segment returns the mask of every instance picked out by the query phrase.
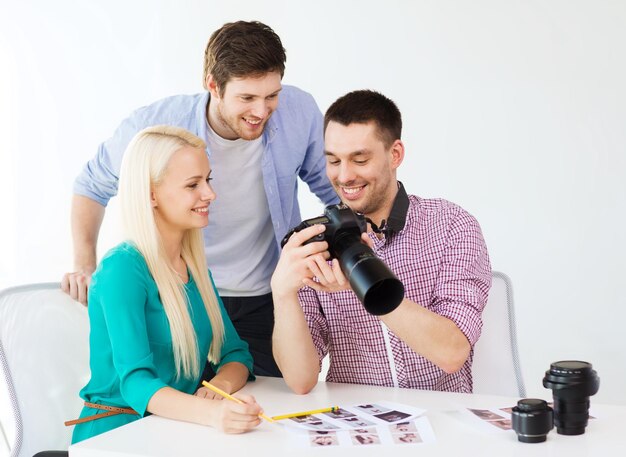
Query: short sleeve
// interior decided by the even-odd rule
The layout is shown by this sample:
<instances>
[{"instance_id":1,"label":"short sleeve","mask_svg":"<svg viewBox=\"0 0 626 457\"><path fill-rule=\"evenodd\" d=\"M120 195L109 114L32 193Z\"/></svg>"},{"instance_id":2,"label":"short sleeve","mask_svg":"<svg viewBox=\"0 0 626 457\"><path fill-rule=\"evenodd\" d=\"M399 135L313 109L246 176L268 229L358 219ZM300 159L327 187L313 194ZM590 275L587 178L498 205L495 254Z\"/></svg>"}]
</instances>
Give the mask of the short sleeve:
<instances>
[{"instance_id":1,"label":"short sleeve","mask_svg":"<svg viewBox=\"0 0 626 457\"><path fill-rule=\"evenodd\" d=\"M142 118L143 109L139 109L133 113L121 123L114 133L113 136L100 145L96 155L86 163L81 172L75 180L73 190L75 194L85 196L106 207L110 199L117 194L119 177L123 156L128 145L137 132L144 128L145 122Z\"/></svg>"}]
</instances>

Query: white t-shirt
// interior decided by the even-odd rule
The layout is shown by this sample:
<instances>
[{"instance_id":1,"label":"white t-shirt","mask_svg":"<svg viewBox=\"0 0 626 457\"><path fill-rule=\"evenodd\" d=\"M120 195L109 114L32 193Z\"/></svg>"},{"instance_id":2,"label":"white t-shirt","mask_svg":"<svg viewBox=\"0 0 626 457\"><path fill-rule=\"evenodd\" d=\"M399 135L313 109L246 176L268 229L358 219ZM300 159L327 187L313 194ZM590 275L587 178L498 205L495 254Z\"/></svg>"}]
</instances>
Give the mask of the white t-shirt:
<instances>
[{"instance_id":1,"label":"white t-shirt","mask_svg":"<svg viewBox=\"0 0 626 457\"><path fill-rule=\"evenodd\" d=\"M204 231L205 247L207 262L221 296L254 296L270 293L270 279L278 259L278 252L266 194L264 189L261 162L264 149L261 138L251 141L241 139L227 140L219 136L209 127L208 145L211 152L210 161L212 172L211 184L218 197L209 207L209 225Z\"/></svg>"}]
</instances>

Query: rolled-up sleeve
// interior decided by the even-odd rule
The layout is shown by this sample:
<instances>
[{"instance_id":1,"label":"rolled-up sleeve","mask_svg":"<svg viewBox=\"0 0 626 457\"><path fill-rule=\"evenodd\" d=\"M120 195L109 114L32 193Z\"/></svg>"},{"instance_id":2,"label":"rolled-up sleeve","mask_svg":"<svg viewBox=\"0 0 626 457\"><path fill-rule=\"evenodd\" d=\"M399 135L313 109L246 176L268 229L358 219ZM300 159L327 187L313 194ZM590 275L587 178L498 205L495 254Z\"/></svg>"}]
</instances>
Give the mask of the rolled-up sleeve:
<instances>
[{"instance_id":1,"label":"rolled-up sleeve","mask_svg":"<svg viewBox=\"0 0 626 457\"><path fill-rule=\"evenodd\" d=\"M491 267L486 245L479 225L475 218L466 212L458 214L450 226L448 242L445 253L442 259L442 265L434 293L434 297L430 307L433 311L453 321L464 334L472 346L476 343L481 333L482 325L482 312L487 301L489 290L491 286Z\"/></svg>"},{"instance_id":2,"label":"rolled-up sleeve","mask_svg":"<svg viewBox=\"0 0 626 457\"><path fill-rule=\"evenodd\" d=\"M121 123L112 137L107 140L99 146L97 154L87 162L76 179L73 188L74 194L87 197L105 206L111 198L117 194L119 176L123 155L128 145L137 132L143 128L145 122L142 118L143 109L139 109Z\"/></svg>"},{"instance_id":3,"label":"rolled-up sleeve","mask_svg":"<svg viewBox=\"0 0 626 457\"><path fill-rule=\"evenodd\" d=\"M324 152L323 121L323 117L319 109L312 96L307 93L303 93L300 101L301 109L301 113L307 113L310 117L307 123L303 124L309 126L308 137L308 143L305 157L299 172L299 176L309 187L312 192L326 205L338 203L339 199L326 174L326 160Z\"/></svg>"},{"instance_id":4,"label":"rolled-up sleeve","mask_svg":"<svg viewBox=\"0 0 626 457\"><path fill-rule=\"evenodd\" d=\"M315 347L320 361L320 367L323 359L328 353L329 330L326 318L321 311L321 305L319 299L315 290L309 287L304 287L298 291L298 299L303 312Z\"/></svg>"}]
</instances>

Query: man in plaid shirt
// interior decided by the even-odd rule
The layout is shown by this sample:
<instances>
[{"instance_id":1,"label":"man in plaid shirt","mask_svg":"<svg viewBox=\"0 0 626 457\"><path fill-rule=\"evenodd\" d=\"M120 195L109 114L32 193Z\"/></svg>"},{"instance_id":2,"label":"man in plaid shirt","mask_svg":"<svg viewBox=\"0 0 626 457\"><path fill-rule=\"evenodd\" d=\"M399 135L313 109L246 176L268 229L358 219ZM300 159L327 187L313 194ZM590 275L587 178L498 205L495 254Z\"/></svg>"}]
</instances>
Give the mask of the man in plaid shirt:
<instances>
[{"instance_id":1,"label":"man in plaid shirt","mask_svg":"<svg viewBox=\"0 0 626 457\"><path fill-rule=\"evenodd\" d=\"M478 223L475 218L457 205L442 199L425 199L406 193L395 174L406 153L401 138L401 114L393 101L374 91L354 91L340 98L329 108L325 116L325 149L328 177L343 202L372 221L363 239L400 279L405 288L405 298L398 307L387 315L377 316L369 314L352 291L335 258L329 263L328 242L303 243L325 230L325 225L315 225L293 234L285 246L272 279L275 316L273 339L274 356L287 384L297 393L306 393L315 387L323 358L328 354L331 362L326 381L462 392L472 392L471 365L474 345L480 336L482 324L481 316L491 283L491 269L487 249Z\"/></svg>"}]
</instances>

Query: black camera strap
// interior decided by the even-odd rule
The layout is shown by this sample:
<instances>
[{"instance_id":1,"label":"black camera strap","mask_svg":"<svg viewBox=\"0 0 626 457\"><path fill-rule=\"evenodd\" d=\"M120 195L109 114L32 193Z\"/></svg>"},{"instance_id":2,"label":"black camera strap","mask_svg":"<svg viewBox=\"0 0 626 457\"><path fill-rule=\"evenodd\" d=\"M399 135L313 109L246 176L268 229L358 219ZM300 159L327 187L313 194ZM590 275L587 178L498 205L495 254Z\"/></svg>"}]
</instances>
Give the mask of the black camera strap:
<instances>
[{"instance_id":1,"label":"black camera strap","mask_svg":"<svg viewBox=\"0 0 626 457\"><path fill-rule=\"evenodd\" d=\"M378 226L369 218L365 218L367 222L371 225L373 231L379 234L383 234L387 237L402 230L404 228L406 220L410 202L407 194L402 183L398 180L398 190L388 218L382 220L380 226Z\"/></svg>"},{"instance_id":2,"label":"black camera strap","mask_svg":"<svg viewBox=\"0 0 626 457\"><path fill-rule=\"evenodd\" d=\"M370 218L366 217L365 216L365 220L371 225L372 230L376 233L383 234L387 235L386 224L386 220L382 219L381 224L379 228Z\"/></svg>"}]
</instances>

